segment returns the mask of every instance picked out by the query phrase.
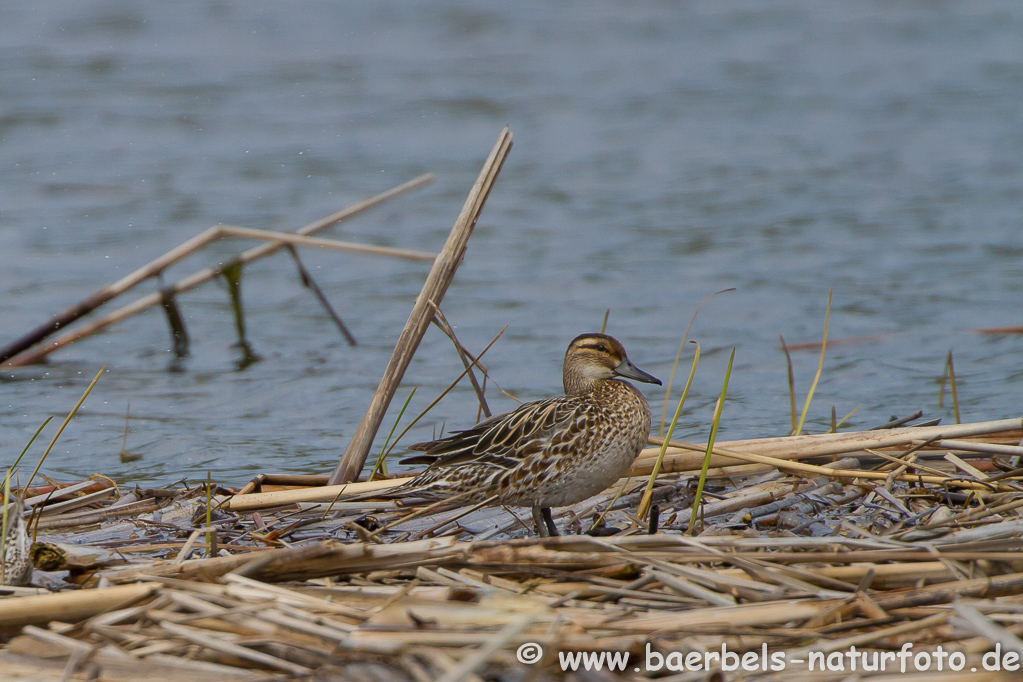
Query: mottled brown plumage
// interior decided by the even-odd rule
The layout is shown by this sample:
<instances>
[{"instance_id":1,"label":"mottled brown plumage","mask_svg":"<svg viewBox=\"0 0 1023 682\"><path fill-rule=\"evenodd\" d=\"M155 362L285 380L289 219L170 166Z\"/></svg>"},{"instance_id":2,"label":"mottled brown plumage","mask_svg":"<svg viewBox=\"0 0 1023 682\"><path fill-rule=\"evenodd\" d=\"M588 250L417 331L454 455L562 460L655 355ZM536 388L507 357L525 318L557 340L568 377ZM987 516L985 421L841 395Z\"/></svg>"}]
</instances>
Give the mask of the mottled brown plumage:
<instances>
[{"instance_id":1,"label":"mottled brown plumage","mask_svg":"<svg viewBox=\"0 0 1023 682\"><path fill-rule=\"evenodd\" d=\"M563 379L566 395L527 403L508 413L492 417L471 428L439 440L413 445L411 449L426 452L401 461L408 464L429 464L429 468L409 482L381 496L392 498L448 499L457 495L459 504L478 503L497 495L497 504L543 508L571 505L598 493L619 479L628 469L644 445L649 434L651 419L649 407L643 395L631 384L615 377L625 377L660 385L660 381L632 365L621 343L608 335L592 333L579 336L570 343L564 360Z\"/></svg>"},{"instance_id":2,"label":"mottled brown plumage","mask_svg":"<svg viewBox=\"0 0 1023 682\"><path fill-rule=\"evenodd\" d=\"M27 533L26 525L23 517L24 507L22 499L18 498L8 507L7 529L3 554L3 579L2 584L15 586L26 585L31 581L33 566L30 554L31 540Z\"/></svg>"}]
</instances>

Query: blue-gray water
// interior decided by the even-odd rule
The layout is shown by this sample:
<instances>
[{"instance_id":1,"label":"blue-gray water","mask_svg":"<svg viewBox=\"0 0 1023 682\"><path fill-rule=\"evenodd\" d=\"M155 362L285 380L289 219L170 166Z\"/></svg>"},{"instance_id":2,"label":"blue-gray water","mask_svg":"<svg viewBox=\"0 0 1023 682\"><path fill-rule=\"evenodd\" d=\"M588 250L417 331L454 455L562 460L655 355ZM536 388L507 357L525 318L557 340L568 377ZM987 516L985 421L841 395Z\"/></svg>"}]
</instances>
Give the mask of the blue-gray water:
<instances>
[{"instance_id":1,"label":"blue-gray water","mask_svg":"<svg viewBox=\"0 0 1023 682\"><path fill-rule=\"evenodd\" d=\"M982 336L969 329L1023 323L1023 4L1017 2L749 2L283 3L267 1L147 3L87 0L0 4L0 345L215 223L289 231L428 170L435 183L331 230L325 236L432 251L439 250L499 129L509 123L516 141L442 307L467 346L478 351L506 324L510 329L485 359L496 382L524 400L560 392L560 359L571 337L597 328L610 307L609 332L623 340L637 366L666 379L682 332L700 299L717 290L736 287L705 305L690 333L705 352L677 437L704 439L730 348L737 349L720 438L779 435L790 428L786 373L777 335L794 344L820 338L829 288L834 288L829 337L881 337L830 347L807 425L814 432L859 406L847 428L866 428L918 409L950 420L951 405L937 406L946 353L953 349L963 420L1005 418L1023 413L1023 335ZM101 365L110 369L59 441L43 470L66 479L101 472L121 481L165 481L185 476L239 483L259 472L328 472L359 422L429 265L364 256L303 250L303 259L361 343L349 349L282 253L246 268L243 283L250 342L264 360L239 373L231 310L223 287L211 283L180 298L193 344L183 372L170 372L170 337L161 310L153 310L52 355L48 364L4 372L0 387L0 463L10 463L46 415L58 415L40 439L46 442ZM406 377L384 429L413 385L420 387L408 414L422 410L462 368L447 339L431 329ZM406 442L471 423L477 411L467 385L444 400ZM167 283L253 244L225 242L168 270ZM800 404L817 365L815 352L793 354ZM144 457L129 464L118 460L130 401L127 449ZM689 367L686 351L671 407ZM514 405L491 389L495 409ZM656 415L664 393L648 390Z\"/></svg>"}]
</instances>

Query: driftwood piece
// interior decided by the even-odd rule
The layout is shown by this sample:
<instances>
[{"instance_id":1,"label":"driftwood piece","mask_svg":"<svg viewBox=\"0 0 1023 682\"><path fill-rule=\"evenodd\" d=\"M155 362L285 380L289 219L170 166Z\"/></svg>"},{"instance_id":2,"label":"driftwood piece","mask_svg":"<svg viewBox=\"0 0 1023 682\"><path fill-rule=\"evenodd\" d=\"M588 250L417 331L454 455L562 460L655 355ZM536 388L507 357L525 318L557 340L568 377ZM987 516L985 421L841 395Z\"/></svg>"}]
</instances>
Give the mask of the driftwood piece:
<instances>
[{"instance_id":1,"label":"driftwood piece","mask_svg":"<svg viewBox=\"0 0 1023 682\"><path fill-rule=\"evenodd\" d=\"M40 596L20 597L0 600L0 630L6 630L30 624L44 624L54 620L72 622L88 618L102 612L122 607L151 595L161 584L152 582L143 582L134 584L78 591L63 592Z\"/></svg>"},{"instance_id":2,"label":"driftwood piece","mask_svg":"<svg viewBox=\"0 0 1023 682\"><path fill-rule=\"evenodd\" d=\"M439 305L464 255L468 241L503 163L511 147L512 135L506 126L500 134L468 196L443 248L438 256L414 305L411 313L400 335L383 376L362 420L329 480L331 485L355 480L363 468L367 455L391 400L434 314L432 305Z\"/></svg>"},{"instance_id":3,"label":"driftwood piece","mask_svg":"<svg viewBox=\"0 0 1023 682\"><path fill-rule=\"evenodd\" d=\"M67 570L76 573L124 563L123 555L100 547L53 542L37 542L32 545L31 553L34 566L40 570L49 571Z\"/></svg>"}]
</instances>

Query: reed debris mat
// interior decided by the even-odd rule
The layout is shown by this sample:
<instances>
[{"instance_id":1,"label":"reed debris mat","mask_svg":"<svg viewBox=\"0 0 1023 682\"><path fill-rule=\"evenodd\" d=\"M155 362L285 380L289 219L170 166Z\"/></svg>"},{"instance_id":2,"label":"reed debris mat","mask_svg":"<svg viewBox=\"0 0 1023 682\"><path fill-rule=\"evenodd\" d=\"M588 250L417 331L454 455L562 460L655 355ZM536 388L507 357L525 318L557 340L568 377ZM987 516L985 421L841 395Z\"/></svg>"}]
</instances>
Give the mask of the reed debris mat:
<instances>
[{"instance_id":1,"label":"reed debris mat","mask_svg":"<svg viewBox=\"0 0 1023 682\"><path fill-rule=\"evenodd\" d=\"M104 477L21 490L34 567L30 586L0 586L0 680L449 680L923 680L1019 680L1023 629L1023 422L1016 420L717 443L695 527L689 525L701 458L694 444L672 444L654 488L652 513L640 519L636 510L659 447L643 451L627 481L573 507L554 510L562 537L536 538L528 509L416 507L346 498L396 481L326 486L326 477L262 475L241 490L189 482L123 491Z\"/></svg>"}]
</instances>

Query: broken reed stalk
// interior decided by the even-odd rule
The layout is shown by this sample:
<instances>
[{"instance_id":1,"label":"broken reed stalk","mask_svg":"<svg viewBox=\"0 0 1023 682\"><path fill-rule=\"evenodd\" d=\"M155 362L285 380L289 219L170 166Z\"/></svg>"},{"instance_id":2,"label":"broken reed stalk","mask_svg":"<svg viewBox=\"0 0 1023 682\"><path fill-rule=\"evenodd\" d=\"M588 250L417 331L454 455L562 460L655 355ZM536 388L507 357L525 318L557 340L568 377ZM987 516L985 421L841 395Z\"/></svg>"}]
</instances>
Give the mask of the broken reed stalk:
<instances>
[{"instance_id":1,"label":"broken reed stalk","mask_svg":"<svg viewBox=\"0 0 1023 682\"><path fill-rule=\"evenodd\" d=\"M443 391L418 414L403 430L393 442L389 449L385 450L383 454L385 458L390 451L419 420L432 410L446 395L458 385L463 377L470 373L473 366L478 365L479 361L503 335L508 328L506 325L475 358L470 365L465 368Z\"/></svg>"},{"instance_id":2,"label":"broken reed stalk","mask_svg":"<svg viewBox=\"0 0 1023 682\"><path fill-rule=\"evenodd\" d=\"M481 411L489 418L492 414L486 401L483 390L478 381L472 369L472 363L468 358L464 347L457 338L452 327L439 307L431 301L430 303L434 310L434 324L438 326L453 343L460 359L467 371L470 381L479 401Z\"/></svg>"},{"instance_id":3,"label":"broken reed stalk","mask_svg":"<svg viewBox=\"0 0 1023 682\"><path fill-rule=\"evenodd\" d=\"M0 350L0 362L5 366L22 366L39 361L49 353L156 305L161 305L166 297L186 291L220 276L222 267L214 267L203 269L157 292L150 294L99 319L63 334L53 341L33 350L29 349L59 330L148 278L158 275L171 264L185 257L220 236L220 226L207 230L125 277L101 289ZM295 233L281 233L243 228L230 228L237 234L239 229L250 237L271 240L243 252L230 262L244 264L273 254L287 243L334 248L341 248L336 240L322 240L302 241L310 235L362 213L371 208L432 181L432 174L424 174L378 195L365 199L301 228ZM365 248L383 248L356 244L351 249L365 253ZM275 235L252 237L255 232ZM420 252L417 258L426 256ZM404 257L416 252L408 252Z\"/></svg>"},{"instance_id":4,"label":"broken reed stalk","mask_svg":"<svg viewBox=\"0 0 1023 682\"><path fill-rule=\"evenodd\" d=\"M430 302L439 305L465 253L467 243L503 163L512 145L512 134L506 126L500 134L470 192L441 252L437 257L396 344L383 376L364 416L329 479L331 485L355 480L363 469L370 448L392 398L433 316Z\"/></svg>"}]
</instances>

